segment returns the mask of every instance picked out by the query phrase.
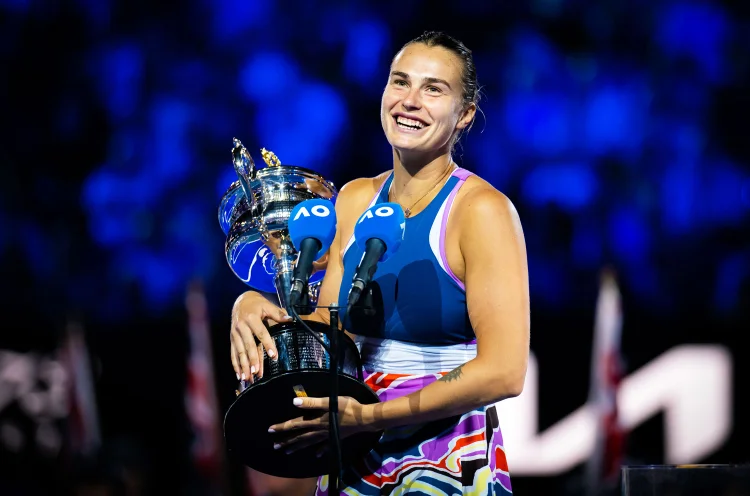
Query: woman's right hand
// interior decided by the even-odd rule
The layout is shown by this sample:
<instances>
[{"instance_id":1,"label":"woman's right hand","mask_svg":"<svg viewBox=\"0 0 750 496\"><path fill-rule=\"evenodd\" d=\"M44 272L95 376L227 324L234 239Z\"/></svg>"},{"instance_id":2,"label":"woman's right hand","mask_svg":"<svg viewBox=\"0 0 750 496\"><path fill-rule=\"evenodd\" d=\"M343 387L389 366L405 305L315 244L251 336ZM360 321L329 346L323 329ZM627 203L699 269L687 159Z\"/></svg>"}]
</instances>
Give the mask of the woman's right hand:
<instances>
[{"instance_id":1,"label":"woman's right hand","mask_svg":"<svg viewBox=\"0 0 750 496\"><path fill-rule=\"evenodd\" d=\"M239 380L247 381L252 384L254 376L263 377L263 349L275 361L278 357L278 352L265 324L266 321L279 322L285 322L293 320L283 309L271 303L262 294L252 291L247 291L238 297L233 307L231 323L231 359L233 367Z\"/></svg>"}]
</instances>

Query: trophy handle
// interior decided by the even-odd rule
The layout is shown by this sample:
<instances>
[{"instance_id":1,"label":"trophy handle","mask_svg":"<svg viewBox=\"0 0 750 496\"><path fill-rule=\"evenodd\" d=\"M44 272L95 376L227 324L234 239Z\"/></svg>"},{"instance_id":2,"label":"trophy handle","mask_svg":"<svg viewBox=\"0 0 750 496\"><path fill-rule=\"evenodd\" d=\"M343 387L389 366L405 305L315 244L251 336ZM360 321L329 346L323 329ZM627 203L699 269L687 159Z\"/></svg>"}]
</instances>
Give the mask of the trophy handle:
<instances>
[{"instance_id":1,"label":"trophy handle","mask_svg":"<svg viewBox=\"0 0 750 496\"><path fill-rule=\"evenodd\" d=\"M250 183L255 179L256 175L255 163L247 150L237 138L233 138L232 158L233 166L237 175L244 193L249 203L253 205L254 199Z\"/></svg>"}]
</instances>

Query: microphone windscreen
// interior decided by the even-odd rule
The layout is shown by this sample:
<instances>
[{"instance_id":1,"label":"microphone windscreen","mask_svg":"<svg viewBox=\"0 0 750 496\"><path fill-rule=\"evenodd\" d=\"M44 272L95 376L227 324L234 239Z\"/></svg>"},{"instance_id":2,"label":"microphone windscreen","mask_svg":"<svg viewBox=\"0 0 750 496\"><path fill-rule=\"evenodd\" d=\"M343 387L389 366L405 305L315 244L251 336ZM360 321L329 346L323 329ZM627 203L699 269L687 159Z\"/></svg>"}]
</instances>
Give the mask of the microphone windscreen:
<instances>
[{"instance_id":1,"label":"microphone windscreen","mask_svg":"<svg viewBox=\"0 0 750 496\"><path fill-rule=\"evenodd\" d=\"M367 241L372 238L380 239L386 246L386 251L380 259L381 263L394 254L399 248L403 240L405 229L405 217L403 209L399 204L390 202L377 204L367 209L358 220L354 230L355 241L361 250L365 251Z\"/></svg>"},{"instance_id":2,"label":"microphone windscreen","mask_svg":"<svg viewBox=\"0 0 750 496\"><path fill-rule=\"evenodd\" d=\"M291 212L288 224L289 235L295 247L299 252L303 240L309 238L317 239L321 244L321 248L315 259L319 258L327 252L334 238L336 230L336 216L334 205L331 201L322 199L311 199L299 203Z\"/></svg>"}]
</instances>

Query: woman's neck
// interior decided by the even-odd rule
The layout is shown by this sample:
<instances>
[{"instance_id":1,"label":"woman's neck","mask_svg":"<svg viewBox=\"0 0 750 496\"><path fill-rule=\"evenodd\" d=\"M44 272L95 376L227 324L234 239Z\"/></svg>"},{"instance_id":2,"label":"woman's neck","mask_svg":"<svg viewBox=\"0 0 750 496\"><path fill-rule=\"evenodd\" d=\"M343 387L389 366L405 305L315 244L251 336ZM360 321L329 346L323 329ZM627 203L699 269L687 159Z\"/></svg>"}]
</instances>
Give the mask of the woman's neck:
<instances>
[{"instance_id":1,"label":"woman's neck","mask_svg":"<svg viewBox=\"0 0 750 496\"><path fill-rule=\"evenodd\" d=\"M393 149L394 165L394 176L391 187L392 197L402 203L417 199L428 190L434 187L436 182L445 176L448 169L454 165L450 153L437 154L433 156L412 157L408 158Z\"/></svg>"}]
</instances>

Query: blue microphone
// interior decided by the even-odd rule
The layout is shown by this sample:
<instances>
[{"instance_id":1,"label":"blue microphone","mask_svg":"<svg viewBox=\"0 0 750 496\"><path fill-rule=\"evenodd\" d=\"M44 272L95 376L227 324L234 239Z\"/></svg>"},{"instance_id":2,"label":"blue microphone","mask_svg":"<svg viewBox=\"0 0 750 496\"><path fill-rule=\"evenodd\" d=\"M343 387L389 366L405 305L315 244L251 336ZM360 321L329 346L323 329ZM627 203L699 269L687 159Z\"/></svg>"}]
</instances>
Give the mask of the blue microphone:
<instances>
[{"instance_id":1,"label":"blue microphone","mask_svg":"<svg viewBox=\"0 0 750 496\"><path fill-rule=\"evenodd\" d=\"M329 248L336 233L336 216L333 203L329 200L317 199L312 199L301 202L292 210L288 224L289 235L293 244L299 253L297 263L293 272L291 290L289 303L292 307L299 301L311 275L314 261L320 258Z\"/></svg>"},{"instance_id":2,"label":"blue microphone","mask_svg":"<svg viewBox=\"0 0 750 496\"><path fill-rule=\"evenodd\" d=\"M353 278L352 287L348 296L348 310L356 304L362 292L372 279L377 267L377 263L385 261L397 251L403 240L405 228L405 217L402 207L396 203L381 203L368 208L358 220L354 230L355 239L357 244L364 253Z\"/></svg>"}]
</instances>

